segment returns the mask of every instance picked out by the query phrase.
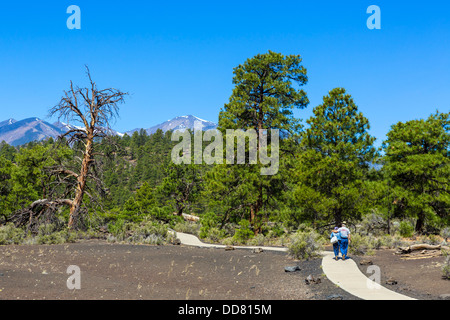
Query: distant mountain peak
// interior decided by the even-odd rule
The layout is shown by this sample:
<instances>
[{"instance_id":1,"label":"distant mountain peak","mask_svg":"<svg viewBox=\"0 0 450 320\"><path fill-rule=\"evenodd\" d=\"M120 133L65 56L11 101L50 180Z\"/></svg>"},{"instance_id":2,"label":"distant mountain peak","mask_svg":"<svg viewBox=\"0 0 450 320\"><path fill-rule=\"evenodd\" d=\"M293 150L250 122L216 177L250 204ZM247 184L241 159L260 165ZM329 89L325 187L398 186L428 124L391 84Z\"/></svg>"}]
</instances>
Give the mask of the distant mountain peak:
<instances>
[{"instance_id":1,"label":"distant mountain peak","mask_svg":"<svg viewBox=\"0 0 450 320\"><path fill-rule=\"evenodd\" d=\"M55 139L73 129L79 129L83 130L83 128L70 124L65 123L58 121L51 124L37 117L31 117L18 121L11 118L0 122L0 142L3 141L11 145L16 146L22 145L32 141L41 141L50 137ZM192 115L185 115L176 117L167 121L144 130L149 134L154 134L159 128L164 132L179 130L202 130L217 129L217 124ZM106 134L122 136L125 135L112 129L108 129ZM131 136L136 131L142 130L139 128L126 133Z\"/></svg>"},{"instance_id":2,"label":"distant mountain peak","mask_svg":"<svg viewBox=\"0 0 450 320\"><path fill-rule=\"evenodd\" d=\"M14 124L14 123L18 121L12 118L9 119L8 119L4 121L0 122L0 127Z\"/></svg>"},{"instance_id":3,"label":"distant mountain peak","mask_svg":"<svg viewBox=\"0 0 450 320\"><path fill-rule=\"evenodd\" d=\"M0 122L0 141L4 141L10 145L17 146L33 141L40 141L50 137L56 138L65 132L59 128L36 117L32 117L18 121L11 119L13 118Z\"/></svg>"},{"instance_id":4,"label":"distant mountain peak","mask_svg":"<svg viewBox=\"0 0 450 320\"><path fill-rule=\"evenodd\" d=\"M134 132L139 131L143 129L150 135L155 133L160 128L163 132L179 130L187 130L185 129L196 130L200 126L202 130L216 129L218 125L213 122L202 119L192 115L184 115L182 116L178 116L172 119L170 119L162 123L146 129L143 128L138 128L127 132L128 135L132 135Z\"/></svg>"}]
</instances>

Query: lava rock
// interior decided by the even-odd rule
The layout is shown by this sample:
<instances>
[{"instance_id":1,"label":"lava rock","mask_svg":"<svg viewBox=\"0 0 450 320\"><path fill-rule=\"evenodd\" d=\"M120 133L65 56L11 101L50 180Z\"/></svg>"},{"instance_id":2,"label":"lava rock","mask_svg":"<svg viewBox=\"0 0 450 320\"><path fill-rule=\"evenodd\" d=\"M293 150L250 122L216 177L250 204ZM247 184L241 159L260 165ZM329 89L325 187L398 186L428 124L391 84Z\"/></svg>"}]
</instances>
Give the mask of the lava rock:
<instances>
[{"instance_id":1,"label":"lava rock","mask_svg":"<svg viewBox=\"0 0 450 320\"><path fill-rule=\"evenodd\" d=\"M294 272L299 271L302 269L297 265L295 266L288 266L284 268L285 270L285 272Z\"/></svg>"},{"instance_id":2,"label":"lava rock","mask_svg":"<svg viewBox=\"0 0 450 320\"><path fill-rule=\"evenodd\" d=\"M386 280L386 284L391 285L396 285L398 283L397 280L394 279L394 278L390 278Z\"/></svg>"},{"instance_id":3,"label":"lava rock","mask_svg":"<svg viewBox=\"0 0 450 320\"><path fill-rule=\"evenodd\" d=\"M315 279L314 276L310 275L305 279L305 283L308 285L313 284L317 284L321 283L321 279L319 278Z\"/></svg>"},{"instance_id":4,"label":"lava rock","mask_svg":"<svg viewBox=\"0 0 450 320\"><path fill-rule=\"evenodd\" d=\"M362 265L373 265L373 264L372 260L366 259L364 259L360 261L359 264Z\"/></svg>"}]
</instances>

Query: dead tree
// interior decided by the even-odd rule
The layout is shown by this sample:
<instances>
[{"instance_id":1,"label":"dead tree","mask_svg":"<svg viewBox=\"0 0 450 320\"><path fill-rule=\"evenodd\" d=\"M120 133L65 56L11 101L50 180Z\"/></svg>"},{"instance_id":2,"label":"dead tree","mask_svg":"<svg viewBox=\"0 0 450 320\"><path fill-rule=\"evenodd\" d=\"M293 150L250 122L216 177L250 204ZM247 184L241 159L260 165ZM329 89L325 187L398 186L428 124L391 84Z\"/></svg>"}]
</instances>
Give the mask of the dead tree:
<instances>
[{"instance_id":1,"label":"dead tree","mask_svg":"<svg viewBox=\"0 0 450 320\"><path fill-rule=\"evenodd\" d=\"M69 125L71 129L59 138L66 140L68 144L81 146L81 152L79 168L71 169L61 166L56 166L50 169L53 173L59 177L56 181L61 184L68 183L68 191L73 195L73 199L53 200L52 203L61 203L70 207L69 220L68 225L69 229L74 228L77 219L83 202L83 197L88 194L87 185L89 181L97 184L101 184L96 174L96 157L100 155L95 149L95 144L96 140L106 137L111 131L110 126L110 122L118 116L118 105L124 102L124 97L129 94L113 88L103 89L98 89L96 83L92 80L89 69L86 65L86 73L91 86L85 88L75 87L70 81L70 90L64 92L64 94L59 103L50 110L50 116L57 116L59 121L63 121ZM73 181L73 185L67 182Z\"/></svg>"}]
</instances>

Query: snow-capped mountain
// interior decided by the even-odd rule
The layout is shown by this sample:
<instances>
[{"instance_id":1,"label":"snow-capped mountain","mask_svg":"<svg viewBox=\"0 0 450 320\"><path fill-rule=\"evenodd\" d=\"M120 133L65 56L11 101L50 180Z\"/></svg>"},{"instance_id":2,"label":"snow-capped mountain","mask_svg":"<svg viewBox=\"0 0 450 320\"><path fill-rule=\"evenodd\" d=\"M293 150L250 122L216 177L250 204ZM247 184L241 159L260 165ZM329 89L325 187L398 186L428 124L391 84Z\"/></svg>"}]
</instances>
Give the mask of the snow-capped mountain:
<instances>
[{"instance_id":1,"label":"snow-capped mountain","mask_svg":"<svg viewBox=\"0 0 450 320\"><path fill-rule=\"evenodd\" d=\"M10 125L16 122L17 122L17 120L10 118L10 119L0 122L0 127L7 126L5 125Z\"/></svg>"},{"instance_id":2,"label":"snow-capped mountain","mask_svg":"<svg viewBox=\"0 0 450 320\"><path fill-rule=\"evenodd\" d=\"M47 138L51 137L55 139L61 135L72 129L84 129L74 125L61 122L50 123L35 117L18 121L13 118L0 122L0 142L3 141L11 145L16 146L22 145L32 141L41 141ZM195 130L200 129L204 131L217 128L217 124L191 115L178 117L144 130L150 135L160 129L164 132L178 130L187 130L185 129ZM124 134L109 128L109 134L114 135L123 136ZM136 131L142 130L139 128L126 132L130 136Z\"/></svg>"},{"instance_id":3,"label":"snow-capped mountain","mask_svg":"<svg viewBox=\"0 0 450 320\"><path fill-rule=\"evenodd\" d=\"M69 131L70 130L77 129L85 131L85 130L83 127L77 126L71 124L67 124L63 122L58 122L60 121L53 123L53 125L61 129L65 132ZM112 129L107 129L102 131L105 132L110 135L117 135L123 138L124 134Z\"/></svg>"},{"instance_id":4,"label":"snow-capped mountain","mask_svg":"<svg viewBox=\"0 0 450 320\"><path fill-rule=\"evenodd\" d=\"M216 129L218 125L213 122L201 119L192 115L188 115L186 116L180 116L166 121L160 124L154 126L147 129L144 129L149 135L155 133L160 128L163 132L179 130L184 130L188 129L193 130L201 129L204 131L211 129ZM135 132L141 130L141 127L127 132L126 133L131 136Z\"/></svg>"},{"instance_id":5,"label":"snow-capped mountain","mask_svg":"<svg viewBox=\"0 0 450 320\"><path fill-rule=\"evenodd\" d=\"M17 146L33 141L40 141L49 137L56 138L65 132L65 131L45 121L35 117L18 121L10 119L0 122L0 142L4 141L10 145Z\"/></svg>"}]
</instances>

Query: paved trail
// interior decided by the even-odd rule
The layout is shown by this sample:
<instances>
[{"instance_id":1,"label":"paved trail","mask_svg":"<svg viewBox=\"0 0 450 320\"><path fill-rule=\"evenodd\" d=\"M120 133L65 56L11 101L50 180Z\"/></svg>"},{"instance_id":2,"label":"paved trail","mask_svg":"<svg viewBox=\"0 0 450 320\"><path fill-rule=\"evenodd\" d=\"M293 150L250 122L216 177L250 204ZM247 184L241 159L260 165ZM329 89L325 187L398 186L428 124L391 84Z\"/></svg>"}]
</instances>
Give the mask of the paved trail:
<instances>
[{"instance_id":1,"label":"paved trail","mask_svg":"<svg viewBox=\"0 0 450 320\"><path fill-rule=\"evenodd\" d=\"M365 300L415 300L413 298L397 293L375 283L366 277L359 269L355 262L351 259L344 261L341 260L337 261L333 260L334 254L325 250L322 254L323 255L322 264L322 269L328 279L344 290L355 296ZM183 245L210 248L225 248L225 245L209 244L203 243L195 236L188 234L176 232L176 235ZM239 246L235 249L250 249L261 248L266 251L276 251L287 252L287 248L281 247Z\"/></svg>"}]
</instances>

